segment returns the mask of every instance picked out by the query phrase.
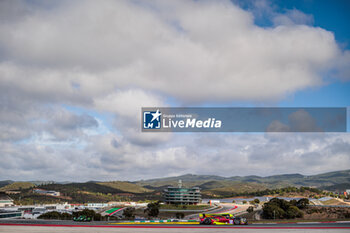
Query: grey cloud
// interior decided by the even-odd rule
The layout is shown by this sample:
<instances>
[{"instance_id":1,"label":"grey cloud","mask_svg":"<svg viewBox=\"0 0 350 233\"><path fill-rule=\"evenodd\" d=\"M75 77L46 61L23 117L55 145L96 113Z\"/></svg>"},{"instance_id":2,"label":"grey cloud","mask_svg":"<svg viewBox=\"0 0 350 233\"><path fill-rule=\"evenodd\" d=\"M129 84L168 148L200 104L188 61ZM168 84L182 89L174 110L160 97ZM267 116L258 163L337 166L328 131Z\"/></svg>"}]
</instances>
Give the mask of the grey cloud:
<instances>
[{"instance_id":1,"label":"grey cloud","mask_svg":"<svg viewBox=\"0 0 350 233\"><path fill-rule=\"evenodd\" d=\"M268 175L286 173L293 173L312 174L335 170L347 169L350 165L350 157L348 150L350 143L350 137L346 134L291 134L280 134L280 137L267 137L263 135L216 135L206 136L207 140L211 137L215 140L223 140L228 143L219 147L209 144L203 145L203 141L196 139L201 137L201 134L175 136L173 141L155 149L151 147L142 147L125 142L116 147L110 142L122 140L114 135L96 136L90 137L83 153L77 148L69 147L64 149L52 146L42 146L38 148L33 144L20 147L7 143L1 143L0 154L2 161L7 161L6 165L1 163L0 176L18 180L24 174L30 179L36 179L40 177L48 177L57 180L70 180L109 179L107 180L124 179L134 180L171 175L180 175L189 172L199 174L213 174L226 176L243 175ZM79 174L74 172L79 169ZM180 142L181 146L175 145Z\"/></svg>"},{"instance_id":2,"label":"grey cloud","mask_svg":"<svg viewBox=\"0 0 350 233\"><path fill-rule=\"evenodd\" d=\"M52 123L56 126L61 128L70 130L80 128L98 127L98 122L92 117L86 114L81 115L77 115L71 114L66 111L64 112L55 112L53 116L53 121Z\"/></svg>"},{"instance_id":3,"label":"grey cloud","mask_svg":"<svg viewBox=\"0 0 350 233\"><path fill-rule=\"evenodd\" d=\"M335 140L333 144L327 145L328 146L324 149L330 154L341 154L349 157L348 158L350 161L350 143L345 140L341 138L339 138Z\"/></svg>"},{"instance_id":4,"label":"grey cloud","mask_svg":"<svg viewBox=\"0 0 350 233\"><path fill-rule=\"evenodd\" d=\"M81 130L98 127L98 123L96 119L86 114L78 115L80 114L74 114L57 106L44 106L25 98L19 92L18 95L5 91L0 94L0 132L1 130L0 139L3 141L10 141L14 142L22 140L27 140L33 137L48 133L54 136L59 140L65 140L69 138L82 136L84 134Z\"/></svg>"},{"instance_id":5,"label":"grey cloud","mask_svg":"<svg viewBox=\"0 0 350 233\"><path fill-rule=\"evenodd\" d=\"M319 135L289 134L272 141L262 135L245 137L237 135L235 136L212 136L214 140L224 140L229 142L226 146L217 147L214 145L204 145L200 140L198 144L193 144L193 141L186 139L194 136L179 136L178 140L182 141L182 147L174 147L167 145L168 149L157 149L158 154L153 154L151 148L147 149L143 149L142 155L134 154L130 152L129 156L125 157L126 161L131 157L136 160L140 160L142 164L134 164L124 163L125 170L119 172L128 176L126 170L130 170L130 167L142 168L144 174L148 173L148 176L161 176L167 172L174 174L182 174L188 172L202 174L235 175L241 174L245 175L254 174L265 175L283 173L290 173L297 172L309 174L331 170L342 169L346 169L350 164L349 154L343 153L332 153L323 149L327 145L331 145L335 142L337 137L344 137L344 135ZM337 163L342 163L341 167L334 166ZM349 138L347 138L345 144L349 145ZM314 161L318 158L318 162Z\"/></svg>"}]
</instances>

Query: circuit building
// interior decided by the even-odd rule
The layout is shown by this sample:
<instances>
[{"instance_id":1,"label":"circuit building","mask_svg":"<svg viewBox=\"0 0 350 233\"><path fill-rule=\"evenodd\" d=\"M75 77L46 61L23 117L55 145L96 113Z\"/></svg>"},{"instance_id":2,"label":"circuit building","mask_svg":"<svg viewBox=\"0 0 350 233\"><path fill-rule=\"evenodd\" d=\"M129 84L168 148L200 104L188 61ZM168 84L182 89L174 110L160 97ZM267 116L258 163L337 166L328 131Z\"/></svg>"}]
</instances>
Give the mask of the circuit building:
<instances>
[{"instance_id":1,"label":"circuit building","mask_svg":"<svg viewBox=\"0 0 350 233\"><path fill-rule=\"evenodd\" d=\"M165 203L168 204L189 205L195 205L201 202L201 198L200 187L184 188L183 189L181 179L179 182L179 186L177 187L168 186L163 192L163 198Z\"/></svg>"}]
</instances>

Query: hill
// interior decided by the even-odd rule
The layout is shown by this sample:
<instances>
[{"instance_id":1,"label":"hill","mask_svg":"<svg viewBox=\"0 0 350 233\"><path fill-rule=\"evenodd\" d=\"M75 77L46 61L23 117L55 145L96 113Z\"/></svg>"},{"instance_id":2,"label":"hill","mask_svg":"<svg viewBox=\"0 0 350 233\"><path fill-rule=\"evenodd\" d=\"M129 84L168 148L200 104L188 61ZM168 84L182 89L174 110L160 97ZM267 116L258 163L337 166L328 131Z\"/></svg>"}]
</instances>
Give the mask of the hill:
<instances>
[{"instance_id":1,"label":"hill","mask_svg":"<svg viewBox=\"0 0 350 233\"><path fill-rule=\"evenodd\" d=\"M233 196L237 194L254 192L264 190L266 189L266 186L264 185L252 182L245 182L245 183L237 181L210 181L199 186L202 190L202 194L205 196Z\"/></svg>"},{"instance_id":2,"label":"hill","mask_svg":"<svg viewBox=\"0 0 350 233\"><path fill-rule=\"evenodd\" d=\"M21 194L13 194L9 196L18 202L21 196L20 203L23 204L46 203L51 203L64 202L68 201L72 203L104 202L117 201L130 201L130 198L139 199L152 199L153 194L151 190L142 187L129 182L115 181L117 182L102 182L94 183L96 182L76 183L60 184L56 183L52 184L42 184L35 187L45 190L54 190L60 192L60 196L49 196L36 193L33 192L33 184L25 189L22 189Z\"/></svg>"},{"instance_id":3,"label":"hill","mask_svg":"<svg viewBox=\"0 0 350 233\"><path fill-rule=\"evenodd\" d=\"M329 191L338 192L342 192L347 189L350 189L350 183L340 183L342 184L338 184L327 186L322 186L319 188L325 190Z\"/></svg>"},{"instance_id":4,"label":"hill","mask_svg":"<svg viewBox=\"0 0 350 233\"><path fill-rule=\"evenodd\" d=\"M46 190L55 190L67 195L72 195L70 194L78 192L93 193L99 193L106 194L111 193L109 194L121 193L125 193L122 190L103 185L98 184L98 183L89 182L87 183L78 183L58 184L49 184L37 186L40 188Z\"/></svg>"},{"instance_id":5,"label":"hill","mask_svg":"<svg viewBox=\"0 0 350 233\"><path fill-rule=\"evenodd\" d=\"M290 186L301 187L301 186L322 188L331 187L339 187L336 185L341 185L342 188L346 187L350 188L350 170L345 170L343 171L338 171L309 176L305 176L300 174L288 174L268 176L264 177L258 176L239 176L227 177L204 175L196 175L188 174L180 176L155 179L137 181L135 183L151 189L158 189L161 187L165 187L169 185L176 185L181 178L184 187L197 186L201 187L203 191L208 190L215 192L225 191L230 192L239 192L245 189L248 191L257 191L266 188L272 189L277 188L281 188ZM243 187L247 184L250 184L245 188Z\"/></svg>"},{"instance_id":6,"label":"hill","mask_svg":"<svg viewBox=\"0 0 350 233\"><path fill-rule=\"evenodd\" d=\"M132 182L122 181L112 181L108 182L98 181L91 181L84 183L55 183L36 181L34 182L39 185L35 186L32 182L24 182L2 181L0 191L13 190L22 190L21 195L22 201L26 200L27 203L44 201L47 202L57 199L64 201L69 200L73 202L100 202L124 200L134 200L157 199L161 198L161 191L169 185L177 186L180 179L184 187L188 187L197 186L201 188L203 197L228 197L236 195L260 195L286 193L285 187L313 187L325 190L334 191L342 191L350 188L350 170L344 170L309 176L305 176L300 174L287 174L268 176L264 177L258 176L237 176L227 177L208 175L195 175L191 174ZM61 197L46 197L32 192L33 186L46 190L55 190L61 193ZM13 196L14 200L19 197Z\"/></svg>"},{"instance_id":7,"label":"hill","mask_svg":"<svg viewBox=\"0 0 350 233\"><path fill-rule=\"evenodd\" d=\"M175 186L177 186L179 179L180 181L181 179L185 186L199 186L204 183L211 181L217 181L226 180L226 178L218 176L208 175L201 175L188 174L179 176L171 177L159 178L157 179L143 180L135 182L133 183L146 187L151 187L155 189L159 188L160 187L165 187L170 185Z\"/></svg>"},{"instance_id":8,"label":"hill","mask_svg":"<svg viewBox=\"0 0 350 233\"><path fill-rule=\"evenodd\" d=\"M2 180L4 181L0 181L0 188L1 188L8 185L12 183L14 183L14 181L8 180Z\"/></svg>"},{"instance_id":9,"label":"hill","mask_svg":"<svg viewBox=\"0 0 350 233\"><path fill-rule=\"evenodd\" d=\"M14 183L7 184L7 185L0 188L0 191L6 191L15 190L26 189L36 186L33 183L29 182L12 182Z\"/></svg>"},{"instance_id":10,"label":"hill","mask_svg":"<svg viewBox=\"0 0 350 233\"><path fill-rule=\"evenodd\" d=\"M108 187L118 190L121 190L122 192L135 193L139 194L140 193L146 193L154 191L133 183L121 181L113 181L111 182L101 182L97 183L97 184Z\"/></svg>"}]
</instances>

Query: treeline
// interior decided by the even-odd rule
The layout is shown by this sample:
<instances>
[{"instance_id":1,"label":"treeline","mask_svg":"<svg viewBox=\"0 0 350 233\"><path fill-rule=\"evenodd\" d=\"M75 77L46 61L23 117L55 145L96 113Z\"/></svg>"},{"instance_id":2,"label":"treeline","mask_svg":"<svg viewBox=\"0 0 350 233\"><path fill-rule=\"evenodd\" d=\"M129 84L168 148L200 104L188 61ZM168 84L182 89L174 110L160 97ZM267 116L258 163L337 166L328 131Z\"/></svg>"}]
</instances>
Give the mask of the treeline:
<instances>
[{"instance_id":1,"label":"treeline","mask_svg":"<svg viewBox=\"0 0 350 233\"><path fill-rule=\"evenodd\" d=\"M100 221L107 220L101 214L97 213L93 210L87 209L85 209L81 211L73 212L72 214L66 213L62 213L55 211L45 212L47 213L42 214L37 218L42 219L50 219L67 220L71 220L75 217L76 218L80 216L84 216L89 217L95 221Z\"/></svg>"},{"instance_id":2,"label":"treeline","mask_svg":"<svg viewBox=\"0 0 350 233\"><path fill-rule=\"evenodd\" d=\"M301 188L295 187L283 187L285 188L269 189L261 190L250 192L228 192L222 191L223 192L218 192L215 194L222 196L220 197L225 197L246 196L255 196L276 195L283 195L289 193L299 193L304 194L307 192L309 193L309 197L317 197L317 195L330 195L330 193L323 192L322 190L316 188L306 187L299 187Z\"/></svg>"},{"instance_id":3,"label":"treeline","mask_svg":"<svg viewBox=\"0 0 350 233\"><path fill-rule=\"evenodd\" d=\"M300 210L305 208L309 204L309 200L305 198L301 199L297 201L295 200L287 201L282 199L274 198L268 202L264 204L262 209L263 211L263 215L262 213L263 218L268 219L285 219L302 218L304 215L304 213Z\"/></svg>"},{"instance_id":4,"label":"treeline","mask_svg":"<svg viewBox=\"0 0 350 233\"><path fill-rule=\"evenodd\" d=\"M130 201L130 199L126 197L122 197L115 194L109 194L111 193L106 194L102 193L86 193L79 191L69 194L72 200L69 202L82 203L87 203L100 202L119 201Z\"/></svg>"},{"instance_id":5,"label":"treeline","mask_svg":"<svg viewBox=\"0 0 350 233\"><path fill-rule=\"evenodd\" d=\"M306 187L299 187L301 188L293 187L284 187L286 188L272 189L268 189L260 191L250 192L249 195L259 196L270 195L278 194L293 193L303 193L307 192L314 193L318 194L318 195L323 193L323 191L316 188Z\"/></svg>"}]
</instances>

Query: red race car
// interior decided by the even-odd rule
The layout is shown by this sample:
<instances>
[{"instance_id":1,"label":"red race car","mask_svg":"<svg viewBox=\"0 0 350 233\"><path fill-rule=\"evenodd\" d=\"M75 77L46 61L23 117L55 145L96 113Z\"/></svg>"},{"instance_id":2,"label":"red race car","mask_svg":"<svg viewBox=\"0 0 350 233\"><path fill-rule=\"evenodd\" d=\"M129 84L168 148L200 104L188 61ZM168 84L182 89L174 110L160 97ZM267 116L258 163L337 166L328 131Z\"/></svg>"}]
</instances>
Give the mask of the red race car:
<instances>
[{"instance_id":1,"label":"red race car","mask_svg":"<svg viewBox=\"0 0 350 233\"><path fill-rule=\"evenodd\" d=\"M200 219L200 224L207 225L223 225L227 224L238 225L247 225L248 223L247 219L246 218L238 217L234 217L234 215L226 213L221 213L223 214L201 214L199 215Z\"/></svg>"}]
</instances>

